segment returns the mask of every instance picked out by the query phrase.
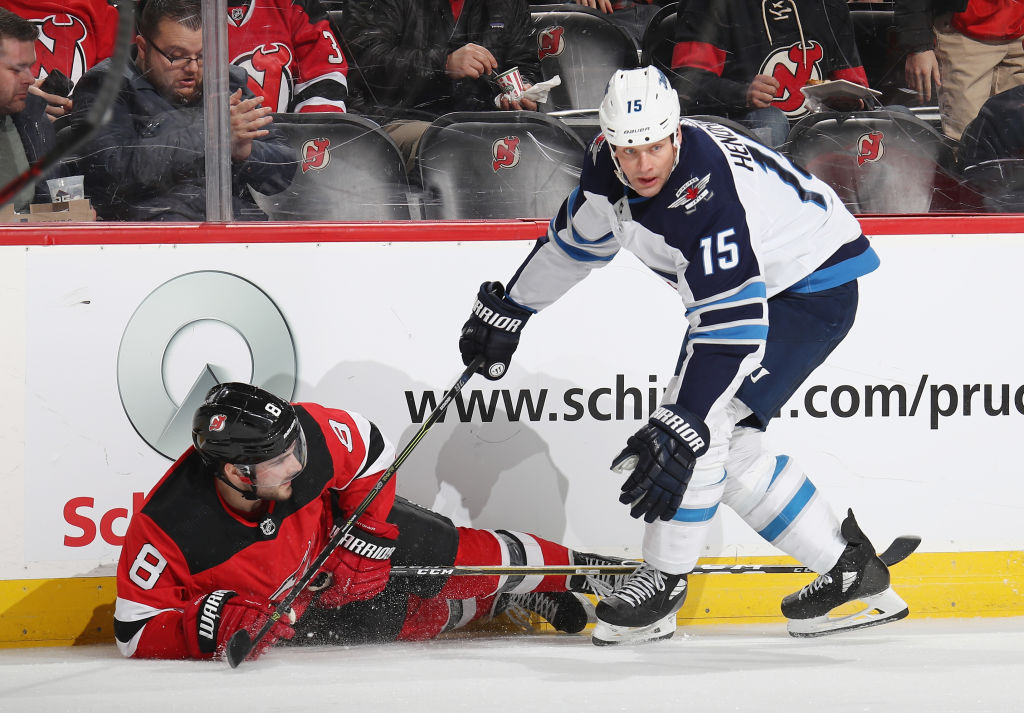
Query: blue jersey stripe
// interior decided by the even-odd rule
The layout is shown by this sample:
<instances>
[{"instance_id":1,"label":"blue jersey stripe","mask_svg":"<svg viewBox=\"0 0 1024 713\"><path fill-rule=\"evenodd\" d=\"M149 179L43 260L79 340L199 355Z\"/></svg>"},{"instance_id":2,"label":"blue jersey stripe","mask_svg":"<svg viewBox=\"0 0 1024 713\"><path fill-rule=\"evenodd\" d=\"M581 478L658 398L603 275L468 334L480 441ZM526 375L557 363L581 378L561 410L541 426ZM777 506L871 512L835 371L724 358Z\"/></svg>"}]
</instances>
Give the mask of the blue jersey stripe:
<instances>
[{"instance_id":1,"label":"blue jersey stripe","mask_svg":"<svg viewBox=\"0 0 1024 713\"><path fill-rule=\"evenodd\" d=\"M768 487L769 489L781 473L789 461L789 456L785 455L776 456L776 466L769 483Z\"/></svg>"},{"instance_id":2,"label":"blue jersey stripe","mask_svg":"<svg viewBox=\"0 0 1024 713\"><path fill-rule=\"evenodd\" d=\"M704 522L711 520L717 511L718 504L703 508L679 508L673 516L672 519L676 521L693 523Z\"/></svg>"},{"instance_id":3,"label":"blue jersey stripe","mask_svg":"<svg viewBox=\"0 0 1024 713\"><path fill-rule=\"evenodd\" d=\"M783 533L802 511L817 490L811 481L805 477L802 485L776 518L758 533L767 541L772 542Z\"/></svg>"},{"instance_id":4,"label":"blue jersey stripe","mask_svg":"<svg viewBox=\"0 0 1024 713\"><path fill-rule=\"evenodd\" d=\"M686 312L689 314L696 310L704 309L717 305L746 300L762 299L766 298L766 287L764 281L758 281L749 284L733 295L707 302L702 302L697 304Z\"/></svg>"},{"instance_id":5,"label":"blue jersey stripe","mask_svg":"<svg viewBox=\"0 0 1024 713\"><path fill-rule=\"evenodd\" d=\"M788 291L799 293L810 293L822 291L845 284L873 271L879 267L880 260L876 252L870 247L858 255L826 268L820 269L812 273L789 288Z\"/></svg>"},{"instance_id":6,"label":"blue jersey stripe","mask_svg":"<svg viewBox=\"0 0 1024 713\"><path fill-rule=\"evenodd\" d=\"M742 325L733 327L703 331L690 330L689 338L695 341L722 340L766 340L768 333L768 325Z\"/></svg>"},{"instance_id":7,"label":"blue jersey stripe","mask_svg":"<svg viewBox=\"0 0 1024 713\"><path fill-rule=\"evenodd\" d=\"M565 242L555 231L554 236L555 241L562 250L570 257L581 262L608 262L613 259L614 254L606 256L598 256Z\"/></svg>"}]
</instances>

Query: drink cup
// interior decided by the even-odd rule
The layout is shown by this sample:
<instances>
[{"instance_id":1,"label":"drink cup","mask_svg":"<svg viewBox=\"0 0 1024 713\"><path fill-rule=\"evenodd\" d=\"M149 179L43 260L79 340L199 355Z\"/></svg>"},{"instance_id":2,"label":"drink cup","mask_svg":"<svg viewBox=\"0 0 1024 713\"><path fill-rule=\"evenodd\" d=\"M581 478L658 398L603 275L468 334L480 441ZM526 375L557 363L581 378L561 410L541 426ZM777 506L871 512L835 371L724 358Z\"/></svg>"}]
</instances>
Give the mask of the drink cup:
<instances>
[{"instance_id":1,"label":"drink cup","mask_svg":"<svg viewBox=\"0 0 1024 713\"><path fill-rule=\"evenodd\" d=\"M52 202L65 202L73 200L85 198L84 185L84 177L81 175L76 175L47 180L47 184Z\"/></svg>"},{"instance_id":2,"label":"drink cup","mask_svg":"<svg viewBox=\"0 0 1024 713\"><path fill-rule=\"evenodd\" d=\"M517 101L523 96L525 89L522 77L517 66L512 68L496 76L496 81L499 87L506 96L512 101Z\"/></svg>"}]
</instances>

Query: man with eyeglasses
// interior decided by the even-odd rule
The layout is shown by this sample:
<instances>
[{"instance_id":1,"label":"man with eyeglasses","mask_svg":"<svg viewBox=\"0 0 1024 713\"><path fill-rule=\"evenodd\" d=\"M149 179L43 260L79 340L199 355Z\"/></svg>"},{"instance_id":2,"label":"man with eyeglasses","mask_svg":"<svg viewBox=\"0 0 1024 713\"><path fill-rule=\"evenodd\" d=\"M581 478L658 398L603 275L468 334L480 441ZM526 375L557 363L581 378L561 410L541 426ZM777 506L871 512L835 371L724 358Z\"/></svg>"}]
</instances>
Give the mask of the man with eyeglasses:
<instances>
[{"instance_id":1,"label":"man with eyeglasses","mask_svg":"<svg viewBox=\"0 0 1024 713\"><path fill-rule=\"evenodd\" d=\"M140 14L133 61L125 69L121 89L111 109L112 117L81 152L80 164L98 215L104 220L173 221L200 221L206 218L205 173L205 134L203 108L203 44L200 0L149 0ZM246 86L246 72L233 66L229 70L231 189L234 218L242 220L261 220L267 218L254 202L249 187L264 194L276 194L288 186L296 166L290 150L274 129L270 110ZM73 121L80 121L90 109L111 66L106 60L87 72L75 87Z\"/></svg>"},{"instance_id":2,"label":"man with eyeglasses","mask_svg":"<svg viewBox=\"0 0 1024 713\"><path fill-rule=\"evenodd\" d=\"M0 188L22 173L35 161L54 147L56 140L54 129L45 114L46 101L28 92L35 79L31 70L36 60L34 45L38 32L31 23L6 9L0 8ZM46 181L39 180L34 188L30 185L16 195L14 201L15 209L23 213L31 202L50 202Z\"/></svg>"}]
</instances>

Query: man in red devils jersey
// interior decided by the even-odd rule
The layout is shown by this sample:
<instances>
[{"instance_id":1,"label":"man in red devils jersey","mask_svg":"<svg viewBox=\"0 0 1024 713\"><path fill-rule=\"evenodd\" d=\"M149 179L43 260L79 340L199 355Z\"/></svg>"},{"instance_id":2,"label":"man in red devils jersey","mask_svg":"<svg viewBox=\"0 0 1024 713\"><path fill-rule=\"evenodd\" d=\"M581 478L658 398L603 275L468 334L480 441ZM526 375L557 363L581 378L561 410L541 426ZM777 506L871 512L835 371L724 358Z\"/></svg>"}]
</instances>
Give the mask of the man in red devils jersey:
<instances>
[{"instance_id":1,"label":"man in red devils jersey","mask_svg":"<svg viewBox=\"0 0 1024 713\"><path fill-rule=\"evenodd\" d=\"M43 78L56 68L75 83L90 68L113 53L118 23L118 11L105 0L2 0L1 6L32 22L40 30L36 45L37 62L33 67L34 77Z\"/></svg>"},{"instance_id":2,"label":"man in red devils jersey","mask_svg":"<svg viewBox=\"0 0 1024 713\"><path fill-rule=\"evenodd\" d=\"M359 505L394 458L394 448L373 423L359 414L310 403L292 404L247 383L225 383L212 389L193 416L193 445L171 467L130 522L118 567L114 636L124 656L155 658L210 658L220 655L232 634L243 628L255 634L328 542L333 528ZM380 492L290 611L257 646L257 656L281 639L302 643L353 643L424 639L506 611L533 611L566 633L581 632L593 610L589 601L578 593L610 592L616 578L591 576L390 577L391 563L431 565L523 565L614 564L619 560L572 551L561 545L523 532L456 527L449 519L396 496L394 478Z\"/></svg>"},{"instance_id":3,"label":"man in red devils jersey","mask_svg":"<svg viewBox=\"0 0 1024 713\"><path fill-rule=\"evenodd\" d=\"M249 75L249 88L255 93L264 97L263 105L277 112L345 112L348 93L347 77L348 65L319 0L228 0L228 41L232 64L243 67Z\"/></svg>"},{"instance_id":4,"label":"man in red devils jersey","mask_svg":"<svg viewBox=\"0 0 1024 713\"><path fill-rule=\"evenodd\" d=\"M684 113L720 115L735 119L753 128L764 142L776 147L786 141L790 121L808 113L801 87L824 80L844 79L866 87L868 83L855 42L852 22L846 0L690 0L677 16L672 81L680 95ZM856 105L836 106L837 110L857 109L860 103Z\"/></svg>"}]
</instances>

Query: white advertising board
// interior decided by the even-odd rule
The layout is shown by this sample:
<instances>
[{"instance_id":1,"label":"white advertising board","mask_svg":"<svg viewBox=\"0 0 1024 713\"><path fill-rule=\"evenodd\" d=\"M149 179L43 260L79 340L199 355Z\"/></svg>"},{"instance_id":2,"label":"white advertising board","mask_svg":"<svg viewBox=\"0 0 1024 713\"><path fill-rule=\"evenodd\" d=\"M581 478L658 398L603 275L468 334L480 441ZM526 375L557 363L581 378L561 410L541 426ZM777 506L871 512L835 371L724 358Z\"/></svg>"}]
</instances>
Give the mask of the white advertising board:
<instances>
[{"instance_id":1,"label":"white advertising board","mask_svg":"<svg viewBox=\"0 0 1024 713\"><path fill-rule=\"evenodd\" d=\"M3 249L6 344L0 392L7 400L3 439L14 461L0 476L15 512L1 525L2 579L112 573L128 518L177 455L187 447L191 410L214 380L252 380L296 401L309 400L361 412L402 446L432 408L424 395L440 395L462 369L456 339L481 280L508 278L531 247L528 242L377 243L66 246ZM1016 266L1024 260L1024 236L884 237L874 241L884 267L861 281L861 310L851 335L797 393L768 431L769 443L798 460L836 509L853 507L866 531L879 541L909 531L924 536L922 549L936 551L1016 549L1020 544L1010 520L1023 492L1014 445L1024 410L1024 382L1017 361L1022 331L1007 315L1015 298ZM415 451L399 474L399 492L464 524L530 531L578 547L637 554L641 528L616 501L620 478L607 465L655 403L674 366L685 323L676 294L630 256L624 254L530 322L509 374L498 383L477 376ZM721 509L706 554L773 554L737 517Z\"/></svg>"}]
</instances>

